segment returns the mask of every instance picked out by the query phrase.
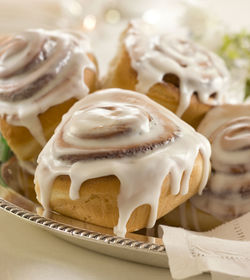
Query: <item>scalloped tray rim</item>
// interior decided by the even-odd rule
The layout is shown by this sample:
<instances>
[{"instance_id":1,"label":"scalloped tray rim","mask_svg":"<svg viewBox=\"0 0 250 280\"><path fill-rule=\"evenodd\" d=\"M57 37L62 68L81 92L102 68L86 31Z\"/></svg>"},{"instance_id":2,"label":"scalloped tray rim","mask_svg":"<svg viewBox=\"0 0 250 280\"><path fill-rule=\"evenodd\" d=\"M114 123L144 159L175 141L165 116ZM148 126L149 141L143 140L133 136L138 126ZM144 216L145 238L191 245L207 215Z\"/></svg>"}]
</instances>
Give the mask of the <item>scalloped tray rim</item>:
<instances>
[{"instance_id":1,"label":"scalloped tray rim","mask_svg":"<svg viewBox=\"0 0 250 280\"><path fill-rule=\"evenodd\" d=\"M1 209L26 221L38 225L43 228L49 230L59 232L65 235L67 235L82 239L87 239L88 241L101 242L114 245L123 247L123 248L147 250L153 252L160 253L166 255L165 245L160 245L153 243L138 241L132 239L119 237L92 231L82 229L58 222L51 219L40 216L22 208L15 205L1 198L0 199L0 209Z\"/></svg>"}]
</instances>

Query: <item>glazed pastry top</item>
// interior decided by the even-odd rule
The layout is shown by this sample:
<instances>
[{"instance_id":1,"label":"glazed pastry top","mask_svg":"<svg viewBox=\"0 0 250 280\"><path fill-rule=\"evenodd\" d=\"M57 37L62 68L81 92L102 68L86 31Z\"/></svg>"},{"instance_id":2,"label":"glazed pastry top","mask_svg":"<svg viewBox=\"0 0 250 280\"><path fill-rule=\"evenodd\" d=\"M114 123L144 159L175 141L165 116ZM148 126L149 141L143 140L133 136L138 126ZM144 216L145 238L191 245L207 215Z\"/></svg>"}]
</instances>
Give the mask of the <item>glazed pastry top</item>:
<instances>
[{"instance_id":1,"label":"glazed pastry top","mask_svg":"<svg viewBox=\"0 0 250 280\"><path fill-rule=\"evenodd\" d=\"M143 95L135 92L118 89L106 89L88 96L76 103L63 118L55 133L46 145L39 157L35 180L39 185L41 192L41 202L45 209L49 208L50 189L55 178L60 175L67 175L71 178L70 199L77 199L79 195L79 190L83 182L89 179L110 175L115 175L120 181L120 193L118 198L119 220L114 230L119 235L124 235L126 231L126 224L132 212L140 205L149 204L151 208L151 212L147 227L153 227L157 216L158 204L163 182L167 175L170 174L171 180L171 190L174 195L188 193L190 176L197 156L201 154L204 162L202 179L200 183L200 192L205 187L210 169L210 145L206 138L201 135L171 112Z\"/></svg>"},{"instance_id":2,"label":"glazed pastry top","mask_svg":"<svg viewBox=\"0 0 250 280\"><path fill-rule=\"evenodd\" d=\"M214 104L221 104L226 101L226 90L229 79L229 73L222 59L215 54L196 44L184 38L176 36L172 34L156 34L152 27L141 21L132 21L127 31L124 42L131 59L131 64L137 73L137 81L136 89L138 92L147 93L150 88L156 83L163 82L166 75L173 75L177 77L178 81L178 86L181 94L180 99L180 103L176 113L179 117L183 114L189 105L192 95L196 93L201 103L216 105Z\"/></svg>"},{"instance_id":3,"label":"glazed pastry top","mask_svg":"<svg viewBox=\"0 0 250 280\"><path fill-rule=\"evenodd\" d=\"M250 185L249 187L250 176L250 105L223 105L212 110L208 113L198 128L198 131L204 135L210 140L212 148L212 155L211 159L212 165L212 175L202 197L195 197L192 201L197 207L213 215L223 221L232 219L240 215L247 213L250 209Z\"/></svg>"},{"instance_id":4,"label":"glazed pastry top","mask_svg":"<svg viewBox=\"0 0 250 280\"><path fill-rule=\"evenodd\" d=\"M40 122L38 118L39 114L45 112L48 108L61 103L73 97L79 99L87 95L89 90L84 81L84 70L88 68L96 72L95 66L89 58L90 48L89 42L85 35L77 32L50 31L39 29L37 30L29 30L13 37L3 38L0 43L0 115L5 116L7 121L12 124L28 128L31 133L42 146L45 144L45 140Z\"/></svg>"}]
</instances>

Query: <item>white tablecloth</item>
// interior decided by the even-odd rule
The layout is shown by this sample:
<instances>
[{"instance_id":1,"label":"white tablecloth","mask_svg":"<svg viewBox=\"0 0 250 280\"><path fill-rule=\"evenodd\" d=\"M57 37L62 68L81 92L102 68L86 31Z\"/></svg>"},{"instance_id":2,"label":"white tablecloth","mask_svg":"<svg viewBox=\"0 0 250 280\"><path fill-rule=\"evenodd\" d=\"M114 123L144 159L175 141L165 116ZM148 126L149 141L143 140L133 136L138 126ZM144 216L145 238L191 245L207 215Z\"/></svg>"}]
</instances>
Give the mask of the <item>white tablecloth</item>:
<instances>
[{"instance_id":1,"label":"white tablecloth","mask_svg":"<svg viewBox=\"0 0 250 280\"><path fill-rule=\"evenodd\" d=\"M80 248L64 241L56 237L50 233L25 222L18 218L10 214L0 210L0 280L46 280L50 279L57 280L87 280L91 279L102 280L113 280L137 279L150 280L154 279L161 280L161 279L168 280L172 279L168 269L153 267L120 260ZM191 279L195 280L207 280L211 278L207 275L197 277Z\"/></svg>"}]
</instances>

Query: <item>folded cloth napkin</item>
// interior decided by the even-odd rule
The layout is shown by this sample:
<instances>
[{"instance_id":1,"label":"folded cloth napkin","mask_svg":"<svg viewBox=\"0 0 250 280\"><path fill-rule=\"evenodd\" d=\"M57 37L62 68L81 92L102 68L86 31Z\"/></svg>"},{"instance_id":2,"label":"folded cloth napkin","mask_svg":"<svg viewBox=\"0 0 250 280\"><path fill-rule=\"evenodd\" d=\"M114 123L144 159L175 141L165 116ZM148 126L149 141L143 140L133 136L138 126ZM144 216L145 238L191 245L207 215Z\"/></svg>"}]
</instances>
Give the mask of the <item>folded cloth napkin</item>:
<instances>
[{"instance_id":1,"label":"folded cloth napkin","mask_svg":"<svg viewBox=\"0 0 250 280\"><path fill-rule=\"evenodd\" d=\"M204 272L211 272L212 278L217 280L240 279L237 277L242 277L250 279L250 212L241 217L218 227L208 232L199 233L190 231L184 229L160 225L159 228L159 234L162 238L165 245L169 260L170 271L174 279L183 279L200 274Z\"/></svg>"}]
</instances>

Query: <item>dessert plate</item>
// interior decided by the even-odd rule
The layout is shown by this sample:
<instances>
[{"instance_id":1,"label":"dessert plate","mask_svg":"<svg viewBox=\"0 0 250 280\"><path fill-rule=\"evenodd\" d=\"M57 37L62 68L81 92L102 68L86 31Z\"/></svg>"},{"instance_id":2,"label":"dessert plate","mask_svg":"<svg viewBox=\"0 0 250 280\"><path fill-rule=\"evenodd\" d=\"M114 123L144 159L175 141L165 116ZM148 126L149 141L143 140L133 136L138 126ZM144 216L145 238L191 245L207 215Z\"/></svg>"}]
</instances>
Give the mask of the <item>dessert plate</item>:
<instances>
[{"instance_id":1,"label":"dessert plate","mask_svg":"<svg viewBox=\"0 0 250 280\"><path fill-rule=\"evenodd\" d=\"M137 234L133 233L128 233L125 238L115 236L110 229L104 228L86 223L54 213L46 213L46 218L43 214L42 208L38 205L17 193L10 188L2 187L0 184L0 210L4 211L21 219L25 222L30 223L43 229L65 240L78 246L86 248L100 253L119 258L140 263L161 267L168 267L168 260L165 248L163 244L162 239L149 236L142 232Z\"/></svg>"}]
</instances>

